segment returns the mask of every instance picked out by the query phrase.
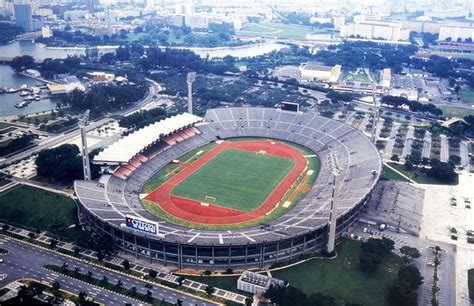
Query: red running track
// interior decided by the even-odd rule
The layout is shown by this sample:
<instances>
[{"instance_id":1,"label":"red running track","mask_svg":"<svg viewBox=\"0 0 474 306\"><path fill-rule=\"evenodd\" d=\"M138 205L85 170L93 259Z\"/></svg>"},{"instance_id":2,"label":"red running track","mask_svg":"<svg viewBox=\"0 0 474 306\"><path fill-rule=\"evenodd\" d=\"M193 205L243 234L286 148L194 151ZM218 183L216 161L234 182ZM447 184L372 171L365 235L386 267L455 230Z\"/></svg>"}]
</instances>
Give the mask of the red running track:
<instances>
[{"instance_id":1,"label":"red running track","mask_svg":"<svg viewBox=\"0 0 474 306\"><path fill-rule=\"evenodd\" d=\"M288 145L281 143L261 140L263 141L251 141L233 142L225 141L214 148L194 162L185 166L185 168L156 189L146 197L146 200L152 201L156 203L166 212L173 216L183 220L196 223L211 224L233 224L245 222L253 220L263 216L272 210L285 194L292 186L306 168L307 162L302 153L298 150ZM229 149L237 149L256 152L260 151L264 151L268 154L292 159L296 162L294 166L261 206L252 211L247 212L215 205L204 206L198 201L186 198L171 195L172 189L183 181L194 172L222 152Z\"/></svg>"}]
</instances>

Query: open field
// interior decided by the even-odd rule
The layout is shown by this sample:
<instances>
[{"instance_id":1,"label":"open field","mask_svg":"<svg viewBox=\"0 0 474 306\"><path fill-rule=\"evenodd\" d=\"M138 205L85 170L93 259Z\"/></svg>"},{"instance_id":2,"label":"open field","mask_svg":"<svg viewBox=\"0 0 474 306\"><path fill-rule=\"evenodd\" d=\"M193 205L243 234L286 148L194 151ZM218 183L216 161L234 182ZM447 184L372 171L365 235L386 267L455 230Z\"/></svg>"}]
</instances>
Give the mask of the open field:
<instances>
[{"instance_id":1,"label":"open field","mask_svg":"<svg viewBox=\"0 0 474 306\"><path fill-rule=\"evenodd\" d=\"M400 181L405 182L410 182L406 178L402 176L398 173L390 168L384 165L382 171L381 179L388 179Z\"/></svg>"},{"instance_id":2,"label":"open field","mask_svg":"<svg viewBox=\"0 0 474 306\"><path fill-rule=\"evenodd\" d=\"M157 190L151 185L159 182L161 186L167 181L171 179L179 172L183 171L188 166L169 165L157 173L144 189L144 192L148 194L146 199L141 200L143 207L151 213L159 218L168 222L188 227L211 230L218 230L244 228L259 225L257 224L268 222L281 216L288 211L288 209L297 204L303 197L306 192L310 189L318 175L320 170L320 160L311 150L292 143L284 143L285 145L297 150L303 155L300 157L306 160L306 169L311 172L299 176L294 183L281 198L280 203L287 201L291 202L290 206L277 205L271 214L265 215L251 220L239 222L231 222L228 224L211 224L208 222L203 223L193 220L187 220L174 216L169 213L161 206L161 202L156 200L150 192ZM196 155L197 152L211 150L206 145L190 152L179 158L181 162L193 163L198 161L204 155L203 153ZM229 143L247 141L266 141L268 146L270 140L261 138L233 138L225 141ZM254 158L257 154L255 152L245 151L250 153ZM177 170L175 173L169 173L173 169ZM213 148L217 144L212 144ZM222 206L221 209L227 209ZM274 154L273 157L278 157ZM220 207L216 205L213 207ZM291 161L291 159L285 158Z\"/></svg>"},{"instance_id":3,"label":"open field","mask_svg":"<svg viewBox=\"0 0 474 306\"><path fill-rule=\"evenodd\" d=\"M439 105L441 106L437 106L443 111L444 116L449 117L447 118L457 117L462 118L465 116L470 115L474 115L474 108L468 108L453 106Z\"/></svg>"},{"instance_id":4,"label":"open field","mask_svg":"<svg viewBox=\"0 0 474 306\"><path fill-rule=\"evenodd\" d=\"M203 202L208 202L229 208L247 211L251 211L262 204L263 202L277 186L295 164L291 159L240 150L231 149L222 152L199 169L172 190L172 194L177 196L189 198Z\"/></svg>"},{"instance_id":5,"label":"open field","mask_svg":"<svg viewBox=\"0 0 474 306\"><path fill-rule=\"evenodd\" d=\"M265 37L275 38L280 39L305 39L307 35L313 32L315 28L308 26L292 24L286 24L282 23L265 21L262 21L258 23L250 23L241 30L236 32L237 36L252 37L256 36Z\"/></svg>"},{"instance_id":6,"label":"open field","mask_svg":"<svg viewBox=\"0 0 474 306\"><path fill-rule=\"evenodd\" d=\"M156 174L152 178L144 187L143 190L144 193L149 193L151 192L160 186L172 176L172 175L177 173L183 169L183 168L177 165L173 164L169 164L162 169ZM185 154L179 158L179 161L185 163L191 163L197 160L216 145L215 143L210 143Z\"/></svg>"},{"instance_id":7,"label":"open field","mask_svg":"<svg viewBox=\"0 0 474 306\"><path fill-rule=\"evenodd\" d=\"M461 88L459 91L459 97L465 102L474 105L474 89L470 87L464 87L466 88Z\"/></svg>"},{"instance_id":8,"label":"open field","mask_svg":"<svg viewBox=\"0 0 474 306\"><path fill-rule=\"evenodd\" d=\"M78 223L77 214L77 207L73 200L63 196L29 186L19 186L10 190L0 194L0 220L10 223L14 225L23 226L34 230L47 231L53 234L67 238L74 241L78 241L90 239L89 235L85 232L75 228L74 225Z\"/></svg>"},{"instance_id":9,"label":"open field","mask_svg":"<svg viewBox=\"0 0 474 306\"><path fill-rule=\"evenodd\" d=\"M360 242L350 240L346 240L336 247L338 255L336 259L325 259L315 258L301 264L280 270L272 271L272 275L277 278L284 280L288 280L290 285L299 289L308 295L321 292L334 296L339 300L343 300L347 304L352 303L360 305L387 305L388 286L396 279L399 266L400 266L402 261L400 257L392 253L388 256L386 261L382 263L379 270L372 274L367 274L360 269L358 258L360 246ZM237 277L229 276L216 277L212 276L186 276L186 278L192 279L206 283L219 288L236 291Z\"/></svg>"},{"instance_id":10,"label":"open field","mask_svg":"<svg viewBox=\"0 0 474 306\"><path fill-rule=\"evenodd\" d=\"M398 171L409 177L414 181L417 183L422 184L430 184L451 185L456 185L458 184L458 180L452 183L449 183L441 182L433 178L429 177L423 172L422 173L421 168L415 168L411 171L407 171L404 167L404 165L396 163L389 163L389 165L396 169Z\"/></svg>"}]
</instances>

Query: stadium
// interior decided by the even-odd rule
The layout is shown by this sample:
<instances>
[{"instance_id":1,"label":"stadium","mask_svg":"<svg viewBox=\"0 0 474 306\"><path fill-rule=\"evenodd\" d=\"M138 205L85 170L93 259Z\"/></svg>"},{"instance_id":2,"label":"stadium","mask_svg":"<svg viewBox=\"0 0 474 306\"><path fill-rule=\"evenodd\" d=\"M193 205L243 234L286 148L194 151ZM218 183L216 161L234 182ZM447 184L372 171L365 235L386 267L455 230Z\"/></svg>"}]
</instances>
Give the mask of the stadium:
<instances>
[{"instance_id":1,"label":"stadium","mask_svg":"<svg viewBox=\"0 0 474 306\"><path fill-rule=\"evenodd\" d=\"M381 173L381 158L376 148L364 134L343 123L313 114L266 108L221 108L208 110L203 118L186 113L168 118L140 129L112 144L94 158L94 163L114 169L96 181L76 181L74 187L86 225L97 235L109 237L115 249L142 259L180 269L216 270L262 268L289 262L302 256L324 250L327 242L333 184L336 178L335 200L337 204L337 218L336 239L348 233L366 202ZM334 179L328 155L335 156L342 173Z\"/></svg>"}]
</instances>

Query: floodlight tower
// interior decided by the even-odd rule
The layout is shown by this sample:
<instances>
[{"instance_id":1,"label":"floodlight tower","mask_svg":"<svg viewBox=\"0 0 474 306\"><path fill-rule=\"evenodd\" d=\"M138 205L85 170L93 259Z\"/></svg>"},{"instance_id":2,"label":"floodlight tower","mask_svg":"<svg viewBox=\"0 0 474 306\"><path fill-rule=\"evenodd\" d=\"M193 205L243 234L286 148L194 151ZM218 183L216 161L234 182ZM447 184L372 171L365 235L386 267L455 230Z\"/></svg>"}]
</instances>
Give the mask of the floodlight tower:
<instances>
[{"instance_id":1,"label":"floodlight tower","mask_svg":"<svg viewBox=\"0 0 474 306\"><path fill-rule=\"evenodd\" d=\"M377 136L376 138L377 126L380 118L380 106L376 99L375 92L375 87L372 92L372 96L374 105L374 109L372 127L371 140L375 145Z\"/></svg>"},{"instance_id":2,"label":"floodlight tower","mask_svg":"<svg viewBox=\"0 0 474 306\"><path fill-rule=\"evenodd\" d=\"M78 122L81 134L81 155L83 163L83 166L84 180L90 180L91 178L91 174L89 156L86 137L86 128L89 117L90 110L86 110L83 116Z\"/></svg>"},{"instance_id":3,"label":"floodlight tower","mask_svg":"<svg viewBox=\"0 0 474 306\"><path fill-rule=\"evenodd\" d=\"M193 110L192 95L192 85L196 78L196 72L189 72L187 75L188 94L188 113L193 114Z\"/></svg>"},{"instance_id":4,"label":"floodlight tower","mask_svg":"<svg viewBox=\"0 0 474 306\"><path fill-rule=\"evenodd\" d=\"M337 177L342 174L343 170L339 166L337 161L337 157L335 152L331 151L327 158L328 170L332 173L333 179L333 186L331 198L331 207L329 227L329 232L326 251L329 257L334 254L335 242L336 231L337 225L337 202L336 198L337 190Z\"/></svg>"}]
</instances>

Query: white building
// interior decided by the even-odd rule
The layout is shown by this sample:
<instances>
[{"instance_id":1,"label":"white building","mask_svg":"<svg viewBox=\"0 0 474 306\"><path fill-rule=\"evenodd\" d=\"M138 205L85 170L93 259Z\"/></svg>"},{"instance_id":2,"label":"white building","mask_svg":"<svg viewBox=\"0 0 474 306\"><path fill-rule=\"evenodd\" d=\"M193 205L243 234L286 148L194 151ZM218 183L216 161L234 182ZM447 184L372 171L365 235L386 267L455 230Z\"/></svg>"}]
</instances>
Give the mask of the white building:
<instances>
[{"instance_id":1,"label":"white building","mask_svg":"<svg viewBox=\"0 0 474 306\"><path fill-rule=\"evenodd\" d=\"M247 292L255 294L262 294L272 286L272 285L277 286L284 286L284 282L278 279L272 278L268 276L249 271L244 271L237 281L237 289ZM297 303L295 300L295 306Z\"/></svg>"},{"instance_id":2,"label":"white building","mask_svg":"<svg viewBox=\"0 0 474 306\"><path fill-rule=\"evenodd\" d=\"M383 69L381 79L383 88L390 88L391 84L391 70L390 68L387 68Z\"/></svg>"},{"instance_id":3,"label":"white building","mask_svg":"<svg viewBox=\"0 0 474 306\"><path fill-rule=\"evenodd\" d=\"M464 25L442 25L440 29L439 38L439 40L445 40L449 38L453 41L457 41L459 39L465 40L468 38L470 38L474 40L474 28L471 24L468 24Z\"/></svg>"},{"instance_id":4,"label":"white building","mask_svg":"<svg viewBox=\"0 0 474 306\"><path fill-rule=\"evenodd\" d=\"M353 36L368 39L380 39L392 41L407 41L409 38L409 30L403 27L401 23L392 22L376 21L362 21L358 23L351 23L340 27L340 36L345 38Z\"/></svg>"},{"instance_id":5,"label":"white building","mask_svg":"<svg viewBox=\"0 0 474 306\"><path fill-rule=\"evenodd\" d=\"M342 72L342 65L336 65L332 67L323 65L316 63L306 63L299 67L300 79L303 81L314 81L333 82L337 82Z\"/></svg>"},{"instance_id":6,"label":"white building","mask_svg":"<svg viewBox=\"0 0 474 306\"><path fill-rule=\"evenodd\" d=\"M49 26L43 26L41 32L42 30L42 37L45 38L49 38L53 36L53 32Z\"/></svg>"}]
</instances>

